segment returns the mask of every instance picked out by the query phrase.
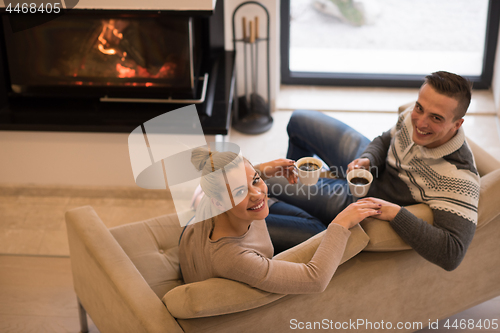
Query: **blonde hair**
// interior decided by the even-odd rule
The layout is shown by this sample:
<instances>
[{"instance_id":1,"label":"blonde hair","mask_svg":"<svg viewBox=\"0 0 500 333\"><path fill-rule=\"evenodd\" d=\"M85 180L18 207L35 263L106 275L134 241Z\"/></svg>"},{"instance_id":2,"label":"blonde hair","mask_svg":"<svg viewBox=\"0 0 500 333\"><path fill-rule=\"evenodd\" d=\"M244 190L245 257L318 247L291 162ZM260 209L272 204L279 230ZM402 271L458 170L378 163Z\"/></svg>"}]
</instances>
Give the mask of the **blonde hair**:
<instances>
[{"instance_id":1,"label":"blonde hair","mask_svg":"<svg viewBox=\"0 0 500 333\"><path fill-rule=\"evenodd\" d=\"M198 147L193 150L191 156L191 162L197 170L202 171L202 176L200 182L201 188L208 197L220 200L222 199L221 193L227 192L226 183L221 181L220 174L214 171L221 170L228 171L241 165L242 160L243 161L250 163L247 159L231 151L217 152L219 151L211 151L206 147Z\"/></svg>"}]
</instances>

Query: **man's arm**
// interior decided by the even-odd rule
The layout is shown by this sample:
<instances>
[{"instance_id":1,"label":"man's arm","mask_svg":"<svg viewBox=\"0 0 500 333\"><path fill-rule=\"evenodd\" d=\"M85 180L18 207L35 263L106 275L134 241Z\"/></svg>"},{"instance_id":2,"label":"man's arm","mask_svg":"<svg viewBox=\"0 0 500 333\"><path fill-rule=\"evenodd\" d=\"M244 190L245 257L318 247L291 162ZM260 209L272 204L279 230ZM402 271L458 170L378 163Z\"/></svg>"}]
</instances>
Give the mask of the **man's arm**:
<instances>
[{"instance_id":1,"label":"man's arm","mask_svg":"<svg viewBox=\"0 0 500 333\"><path fill-rule=\"evenodd\" d=\"M424 258L448 271L453 270L459 266L475 233L476 225L472 222L452 213L433 209L434 221L434 225L430 225L417 217L404 208L401 208L395 218L389 221L392 227L404 241L408 243L412 248Z\"/></svg>"},{"instance_id":2,"label":"man's arm","mask_svg":"<svg viewBox=\"0 0 500 333\"><path fill-rule=\"evenodd\" d=\"M381 135L375 138L367 147L360 157L361 158L368 158L370 161L370 165L373 166L382 167L385 163L391 141L391 130L388 130Z\"/></svg>"}]
</instances>

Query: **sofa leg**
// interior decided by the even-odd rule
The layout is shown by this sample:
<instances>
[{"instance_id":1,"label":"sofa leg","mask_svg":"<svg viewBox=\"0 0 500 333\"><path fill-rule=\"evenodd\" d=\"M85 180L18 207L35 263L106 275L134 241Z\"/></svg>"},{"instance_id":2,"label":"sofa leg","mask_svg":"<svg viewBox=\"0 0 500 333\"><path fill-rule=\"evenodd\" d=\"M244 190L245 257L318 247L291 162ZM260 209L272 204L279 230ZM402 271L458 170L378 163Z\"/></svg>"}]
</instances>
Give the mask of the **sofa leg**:
<instances>
[{"instance_id":1,"label":"sofa leg","mask_svg":"<svg viewBox=\"0 0 500 333\"><path fill-rule=\"evenodd\" d=\"M79 318L81 331L79 332L84 333L88 333L87 312L86 314L86 311L77 297L78 304Z\"/></svg>"}]
</instances>

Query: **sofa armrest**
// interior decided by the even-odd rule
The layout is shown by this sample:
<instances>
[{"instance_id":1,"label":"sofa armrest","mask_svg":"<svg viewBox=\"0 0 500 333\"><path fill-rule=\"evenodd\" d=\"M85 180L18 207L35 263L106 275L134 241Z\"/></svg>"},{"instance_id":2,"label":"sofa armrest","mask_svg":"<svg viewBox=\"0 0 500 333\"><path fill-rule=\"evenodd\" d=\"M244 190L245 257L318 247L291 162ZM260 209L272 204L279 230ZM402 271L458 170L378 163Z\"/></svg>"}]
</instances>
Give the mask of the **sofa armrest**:
<instances>
[{"instance_id":1,"label":"sofa armrest","mask_svg":"<svg viewBox=\"0 0 500 333\"><path fill-rule=\"evenodd\" d=\"M83 306L102 333L109 332L182 332L181 328L149 286L120 246L91 207L87 206L65 212L74 284L75 290Z\"/></svg>"},{"instance_id":2,"label":"sofa armrest","mask_svg":"<svg viewBox=\"0 0 500 333\"><path fill-rule=\"evenodd\" d=\"M500 161L498 160L473 141L467 137L467 142L473 154L476 164L477 169L480 176L483 176L500 168Z\"/></svg>"},{"instance_id":3,"label":"sofa armrest","mask_svg":"<svg viewBox=\"0 0 500 333\"><path fill-rule=\"evenodd\" d=\"M500 209L498 205L498 199L500 196L500 168L481 177L480 191L480 195L478 207L478 216L477 231L483 227L500 215Z\"/></svg>"}]
</instances>

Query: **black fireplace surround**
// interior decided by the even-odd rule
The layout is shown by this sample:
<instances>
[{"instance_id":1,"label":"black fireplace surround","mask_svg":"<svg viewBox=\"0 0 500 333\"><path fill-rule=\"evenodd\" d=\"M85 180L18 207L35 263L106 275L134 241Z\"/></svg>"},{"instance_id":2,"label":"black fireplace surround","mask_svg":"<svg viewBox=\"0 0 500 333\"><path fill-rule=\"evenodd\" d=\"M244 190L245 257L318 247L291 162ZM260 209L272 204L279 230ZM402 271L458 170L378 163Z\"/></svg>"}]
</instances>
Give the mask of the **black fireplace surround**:
<instances>
[{"instance_id":1,"label":"black fireplace surround","mask_svg":"<svg viewBox=\"0 0 500 333\"><path fill-rule=\"evenodd\" d=\"M234 52L224 50L223 1L218 1L214 11L155 11L83 10L73 9L50 21L29 29L21 29L32 24L33 16L3 12L0 27L0 130L67 131L102 132L129 132L148 120L169 111L191 104L196 105L205 135L227 134L229 130L234 87Z\"/></svg>"}]
</instances>

